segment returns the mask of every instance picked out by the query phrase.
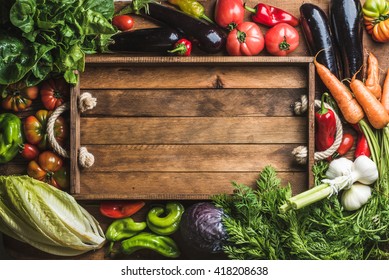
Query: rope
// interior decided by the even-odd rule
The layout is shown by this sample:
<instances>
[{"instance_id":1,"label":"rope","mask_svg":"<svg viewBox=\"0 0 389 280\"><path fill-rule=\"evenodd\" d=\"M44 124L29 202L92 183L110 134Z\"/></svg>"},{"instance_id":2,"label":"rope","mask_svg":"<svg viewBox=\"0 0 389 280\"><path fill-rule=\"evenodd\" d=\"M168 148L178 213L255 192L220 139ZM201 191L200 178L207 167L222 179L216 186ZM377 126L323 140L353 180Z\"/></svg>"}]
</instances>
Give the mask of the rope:
<instances>
[{"instance_id":1,"label":"rope","mask_svg":"<svg viewBox=\"0 0 389 280\"><path fill-rule=\"evenodd\" d=\"M95 98L88 92L84 92L80 97L79 99L78 106L81 112L82 113L86 111L87 110L93 109L97 104L96 98Z\"/></svg>"},{"instance_id":2,"label":"rope","mask_svg":"<svg viewBox=\"0 0 389 280\"><path fill-rule=\"evenodd\" d=\"M63 157L67 158L71 157L70 156L69 152L64 149L57 141L55 138L54 128L55 122L60 115L71 108L69 102L66 102L55 109L50 116L47 123L47 128L48 140L52 148L55 152ZM95 107L97 103L95 98L88 92L86 92L80 95L78 105L80 112L84 112ZM78 154L78 160L81 167L87 168L91 167L94 163L95 158L94 158L93 154L89 153L86 147L80 147Z\"/></svg>"},{"instance_id":3,"label":"rope","mask_svg":"<svg viewBox=\"0 0 389 280\"><path fill-rule=\"evenodd\" d=\"M314 156L314 160L317 161L325 159L329 157L334 154L339 147L342 141L343 133L343 128L341 120L330 105L326 103L324 103L325 108L330 109L334 112L336 123L336 128L337 128L334 142L331 147L324 151L315 152ZM303 165L307 163L308 151L306 146L300 146L295 148L292 152L294 156L297 163ZM304 94L301 98L301 101L295 103L294 110L295 114L300 115L308 110L308 99ZM315 106L320 108L321 104L321 100L315 100Z\"/></svg>"},{"instance_id":4,"label":"rope","mask_svg":"<svg viewBox=\"0 0 389 280\"><path fill-rule=\"evenodd\" d=\"M65 103L56 108L50 116L47 122L47 129L48 139L51 146L54 151L58 154L63 157L68 158L70 157L69 153L58 143L55 137L54 126L55 126L55 122L59 116L70 108L69 103Z\"/></svg>"}]
</instances>

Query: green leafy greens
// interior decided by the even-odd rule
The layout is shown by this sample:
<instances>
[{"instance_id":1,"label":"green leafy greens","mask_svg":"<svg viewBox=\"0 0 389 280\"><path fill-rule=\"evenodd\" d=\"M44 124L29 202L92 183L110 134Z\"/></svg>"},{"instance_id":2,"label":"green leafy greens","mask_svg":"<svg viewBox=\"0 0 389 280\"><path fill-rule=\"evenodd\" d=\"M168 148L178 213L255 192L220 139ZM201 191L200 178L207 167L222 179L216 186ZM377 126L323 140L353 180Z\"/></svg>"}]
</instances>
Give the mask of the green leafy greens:
<instances>
[{"instance_id":1,"label":"green leafy greens","mask_svg":"<svg viewBox=\"0 0 389 280\"><path fill-rule=\"evenodd\" d=\"M26 86L36 85L50 75L63 75L68 83L76 84L78 80L77 72L84 72L85 54L98 52L101 47L106 41L102 40L117 32L110 22L114 13L114 2L105 0L11 0L1 4L2 9L0 21L2 24L0 28L0 85L4 88L10 84L19 82Z\"/></svg>"},{"instance_id":2,"label":"green leafy greens","mask_svg":"<svg viewBox=\"0 0 389 280\"><path fill-rule=\"evenodd\" d=\"M389 259L389 198L375 192L369 202L356 212L348 212L343 209L337 197L333 196L297 211L280 212L279 207L292 195L291 186L281 187L281 181L277 176L275 169L268 165L261 171L255 189L241 184L233 183L234 191L232 195L221 194L214 196L213 200L217 207L221 207L227 215L222 221L229 236L228 244L224 246L224 252L232 259L321 259L328 260L332 259L343 260L378 259ZM323 166L317 166L316 171L323 173Z\"/></svg>"}]
</instances>

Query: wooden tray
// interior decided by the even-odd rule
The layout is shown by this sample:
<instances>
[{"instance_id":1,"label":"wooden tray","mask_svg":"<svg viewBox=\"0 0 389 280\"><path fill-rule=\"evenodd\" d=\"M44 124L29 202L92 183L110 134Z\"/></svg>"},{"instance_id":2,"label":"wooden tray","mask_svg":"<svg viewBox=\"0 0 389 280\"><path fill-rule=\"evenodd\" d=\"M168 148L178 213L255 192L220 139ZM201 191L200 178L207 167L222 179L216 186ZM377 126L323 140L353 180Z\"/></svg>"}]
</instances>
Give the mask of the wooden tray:
<instances>
[{"instance_id":1,"label":"wooden tray","mask_svg":"<svg viewBox=\"0 0 389 280\"><path fill-rule=\"evenodd\" d=\"M273 165L282 177L291 182L297 192L308 187L308 181L312 182L311 168L313 161L315 74L312 57L235 57L213 56L173 57L136 57L107 55L87 57L86 71L81 75L79 86L72 95L71 126L72 138L71 143L72 159L76 158L80 146L85 146L95 157L95 164L87 169L80 169L76 160L71 160L71 194L80 199L209 199L212 194L232 193L231 180L253 186L260 171L267 165ZM80 115L76 108L79 93L89 91L97 100L97 108ZM308 145L309 157L307 166L297 166L291 152L298 145ZM303 95L307 95L309 100L309 113L304 116L294 116L292 106Z\"/></svg>"}]
</instances>

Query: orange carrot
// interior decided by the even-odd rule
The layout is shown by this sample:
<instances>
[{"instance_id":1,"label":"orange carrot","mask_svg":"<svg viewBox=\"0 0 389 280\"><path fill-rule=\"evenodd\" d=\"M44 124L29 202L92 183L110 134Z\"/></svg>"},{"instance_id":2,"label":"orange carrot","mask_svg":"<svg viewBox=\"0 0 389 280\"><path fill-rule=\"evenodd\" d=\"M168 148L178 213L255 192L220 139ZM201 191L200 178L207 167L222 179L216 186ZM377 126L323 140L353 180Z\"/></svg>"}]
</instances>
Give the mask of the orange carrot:
<instances>
[{"instance_id":1,"label":"orange carrot","mask_svg":"<svg viewBox=\"0 0 389 280\"><path fill-rule=\"evenodd\" d=\"M325 66L316 61L316 56L314 62L316 69L316 71L319 76L324 84L328 89L335 100L346 121L352 124L356 124L364 118L364 113L362 108L357 101L353 96L351 92L346 85L345 85Z\"/></svg>"},{"instance_id":2,"label":"orange carrot","mask_svg":"<svg viewBox=\"0 0 389 280\"><path fill-rule=\"evenodd\" d=\"M365 82L366 87L372 92L377 99L381 99L381 92L382 90L380 84L379 72L379 68L378 61L374 54L370 52L368 56L367 64L368 64L367 74L367 78Z\"/></svg>"},{"instance_id":3,"label":"orange carrot","mask_svg":"<svg viewBox=\"0 0 389 280\"><path fill-rule=\"evenodd\" d=\"M381 102L381 103L389 114L389 69L388 69L386 77L384 83L382 91Z\"/></svg>"},{"instance_id":4,"label":"orange carrot","mask_svg":"<svg viewBox=\"0 0 389 280\"><path fill-rule=\"evenodd\" d=\"M389 115L382 104L364 84L363 82L357 79L355 74L350 84L350 87L360 105L361 105L370 123L373 127L377 129L381 129L385 127L389 122Z\"/></svg>"}]
</instances>

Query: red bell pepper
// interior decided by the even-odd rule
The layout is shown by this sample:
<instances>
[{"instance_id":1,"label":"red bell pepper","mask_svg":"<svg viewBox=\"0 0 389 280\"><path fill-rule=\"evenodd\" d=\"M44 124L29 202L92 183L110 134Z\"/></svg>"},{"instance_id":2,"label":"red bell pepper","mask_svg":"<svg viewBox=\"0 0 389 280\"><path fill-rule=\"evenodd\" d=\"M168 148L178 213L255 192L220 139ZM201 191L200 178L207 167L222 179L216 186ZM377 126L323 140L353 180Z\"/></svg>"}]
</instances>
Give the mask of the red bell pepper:
<instances>
[{"instance_id":1,"label":"red bell pepper","mask_svg":"<svg viewBox=\"0 0 389 280\"><path fill-rule=\"evenodd\" d=\"M328 96L328 93L323 93L321 100L321 108L315 114L315 146L317 151L324 151L328 149L333 144L335 140L336 130L336 121L334 112L330 109L325 108L324 103L325 98Z\"/></svg>"},{"instance_id":2,"label":"red bell pepper","mask_svg":"<svg viewBox=\"0 0 389 280\"><path fill-rule=\"evenodd\" d=\"M287 12L279 8L269 5L263 3L259 3L253 8L247 6L246 4L244 5L245 9L253 14L251 17L254 22L262 24L271 27L279 23L287 23L294 27L296 27L299 23L298 18Z\"/></svg>"},{"instance_id":3,"label":"red bell pepper","mask_svg":"<svg viewBox=\"0 0 389 280\"><path fill-rule=\"evenodd\" d=\"M131 216L139 211L145 205L145 201L129 201L123 200L121 201L104 201L100 203L100 213L105 216L111 218L118 219L127 217Z\"/></svg>"},{"instance_id":4,"label":"red bell pepper","mask_svg":"<svg viewBox=\"0 0 389 280\"><path fill-rule=\"evenodd\" d=\"M170 53L176 53L180 56L190 56L192 49L192 43L188 40L184 38L183 38L179 40L174 44L174 49L167 51Z\"/></svg>"}]
</instances>

